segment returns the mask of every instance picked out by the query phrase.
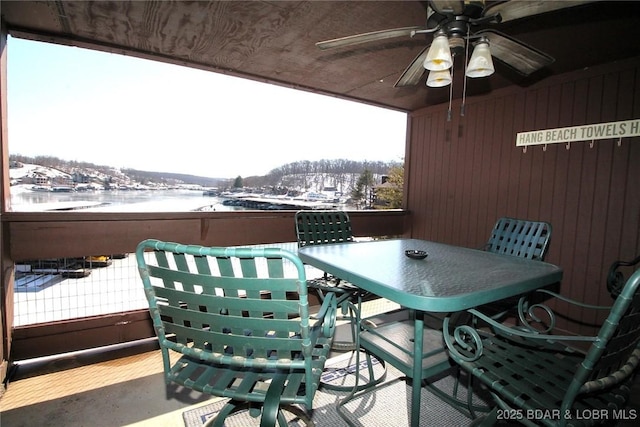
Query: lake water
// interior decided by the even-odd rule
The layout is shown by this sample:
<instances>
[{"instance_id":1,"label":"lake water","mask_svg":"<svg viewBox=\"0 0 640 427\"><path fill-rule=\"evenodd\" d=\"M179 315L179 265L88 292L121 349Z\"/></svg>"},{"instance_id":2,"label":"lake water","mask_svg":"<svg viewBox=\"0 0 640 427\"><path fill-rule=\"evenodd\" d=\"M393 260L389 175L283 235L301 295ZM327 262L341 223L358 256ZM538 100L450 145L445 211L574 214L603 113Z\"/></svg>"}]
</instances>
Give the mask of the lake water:
<instances>
[{"instance_id":1,"label":"lake water","mask_svg":"<svg viewBox=\"0 0 640 427\"><path fill-rule=\"evenodd\" d=\"M226 206L222 205L222 199L216 197L204 196L202 190L130 190L63 192L52 192L32 191L30 186L11 186L11 202L13 211L30 211L71 210L81 209L85 212L181 212L199 210L229 211L243 208Z\"/></svg>"}]
</instances>

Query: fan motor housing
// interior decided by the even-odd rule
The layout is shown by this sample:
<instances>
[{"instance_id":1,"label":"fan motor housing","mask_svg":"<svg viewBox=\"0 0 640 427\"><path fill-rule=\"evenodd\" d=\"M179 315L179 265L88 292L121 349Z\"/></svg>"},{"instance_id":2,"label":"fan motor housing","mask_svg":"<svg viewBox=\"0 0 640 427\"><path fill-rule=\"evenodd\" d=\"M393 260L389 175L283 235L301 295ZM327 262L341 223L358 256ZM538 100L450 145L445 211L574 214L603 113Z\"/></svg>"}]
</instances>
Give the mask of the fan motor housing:
<instances>
[{"instance_id":1,"label":"fan motor housing","mask_svg":"<svg viewBox=\"0 0 640 427\"><path fill-rule=\"evenodd\" d=\"M448 35L450 48L452 54L459 55L463 53L465 49L465 38L469 32L469 23L467 18L463 16L457 16L456 19L445 25L445 30Z\"/></svg>"}]
</instances>

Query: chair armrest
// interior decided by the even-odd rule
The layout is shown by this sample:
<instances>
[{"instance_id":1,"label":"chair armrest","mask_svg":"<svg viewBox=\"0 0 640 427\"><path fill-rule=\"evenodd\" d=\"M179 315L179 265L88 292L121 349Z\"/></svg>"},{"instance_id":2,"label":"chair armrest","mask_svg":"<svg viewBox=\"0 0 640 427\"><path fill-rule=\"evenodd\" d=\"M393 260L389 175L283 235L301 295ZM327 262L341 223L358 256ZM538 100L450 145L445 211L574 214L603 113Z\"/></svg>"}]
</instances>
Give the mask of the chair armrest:
<instances>
[{"instance_id":1,"label":"chair armrest","mask_svg":"<svg viewBox=\"0 0 640 427\"><path fill-rule=\"evenodd\" d=\"M607 288L611 296L615 299L620 293L626 282L625 278L622 272L618 271L619 267L632 267L639 263L640 263L640 256L638 256L630 261L617 261L612 264L607 275Z\"/></svg>"},{"instance_id":2,"label":"chair armrest","mask_svg":"<svg viewBox=\"0 0 640 427\"><path fill-rule=\"evenodd\" d=\"M337 299L335 293L331 292L326 294L321 306L317 314L310 316L310 320L315 320L310 326L313 328L322 328L322 334L326 337L332 337L336 326L337 312Z\"/></svg>"},{"instance_id":3,"label":"chair armrest","mask_svg":"<svg viewBox=\"0 0 640 427\"><path fill-rule=\"evenodd\" d=\"M556 321L556 316L552 309L547 304L548 299L556 299L578 307L595 310L605 310L610 311L613 306L605 306L586 304L561 295L555 292L545 289L539 289L529 294L522 296L519 300L517 308L518 313L518 318L521 323L521 328L534 333L549 333L555 329ZM542 295L544 299L540 302L534 302L530 299ZM539 313L544 313L547 317L547 319L540 318ZM540 329L546 320L546 326ZM538 328L532 326L532 322L536 324Z\"/></svg>"},{"instance_id":4,"label":"chair armrest","mask_svg":"<svg viewBox=\"0 0 640 427\"><path fill-rule=\"evenodd\" d=\"M496 336L525 346L536 347L562 347L561 351L573 352L578 351L561 343L568 342L593 342L598 340L599 336L563 335L550 334L552 328L545 328L544 330L534 329L529 322L525 326L517 325L508 325L500 322L476 309L470 309L466 311L472 316L473 322L455 325L451 321L451 314L444 318L443 325L443 334L446 346L454 358L468 362L473 362L482 356L485 338ZM552 322L555 326L555 316L549 307L544 306L544 311L553 319ZM536 317L537 321L542 321ZM480 325L478 320L482 321Z\"/></svg>"},{"instance_id":5,"label":"chair armrest","mask_svg":"<svg viewBox=\"0 0 640 427\"><path fill-rule=\"evenodd\" d=\"M535 293L546 294L552 297L571 304L585 308L604 310L609 310L613 307L610 305L603 306L599 305L593 305L584 303L561 295L555 292L545 289L538 289L533 292ZM527 297L523 297L522 299Z\"/></svg>"}]
</instances>

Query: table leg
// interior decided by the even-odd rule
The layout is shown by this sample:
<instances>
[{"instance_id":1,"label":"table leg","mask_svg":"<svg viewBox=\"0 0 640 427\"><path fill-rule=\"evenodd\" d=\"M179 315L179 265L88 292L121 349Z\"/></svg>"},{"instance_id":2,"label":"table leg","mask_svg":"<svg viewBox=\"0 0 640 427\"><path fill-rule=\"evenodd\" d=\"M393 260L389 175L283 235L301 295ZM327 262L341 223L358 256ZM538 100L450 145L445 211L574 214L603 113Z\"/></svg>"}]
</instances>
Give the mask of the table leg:
<instances>
[{"instance_id":1,"label":"table leg","mask_svg":"<svg viewBox=\"0 0 640 427\"><path fill-rule=\"evenodd\" d=\"M412 387L411 418L411 427L418 427L420 422L420 410L422 375L423 334L424 320L424 313L420 311L415 311L414 332L413 370Z\"/></svg>"}]
</instances>

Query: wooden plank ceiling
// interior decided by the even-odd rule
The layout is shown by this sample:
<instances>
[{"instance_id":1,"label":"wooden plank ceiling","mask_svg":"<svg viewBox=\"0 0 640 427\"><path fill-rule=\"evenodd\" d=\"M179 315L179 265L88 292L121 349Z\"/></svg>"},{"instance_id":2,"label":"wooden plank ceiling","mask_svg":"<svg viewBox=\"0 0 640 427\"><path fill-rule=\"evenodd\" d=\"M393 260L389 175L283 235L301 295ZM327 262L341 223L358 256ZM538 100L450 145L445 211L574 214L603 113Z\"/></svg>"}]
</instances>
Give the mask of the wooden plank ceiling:
<instances>
[{"instance_id":1,"label":"wooden plank ceiling","mask_svg":"<svg viewBox=\"0 0 640 427\"><path fill-rule=\"evenodd\" d=\"M448 101L449 88L427 88L424 83L426 72L418 86L394 89L394 84L405 68L430 40L431 36L404 37L322 52L314 46L315 42L359 33L391 28L426 25L426 1L226 1L204 2L180 1L3 1L1 7L2 18L11 36L103 50L110 52L156 59L345 98L405 111L413 110ZM552 75L640 55L640 2L621 2L601 1L555 12L498 24L493 27L541 50L555 58L553 65L525 79L496 63L496 74L488 78L468 81L468 97L513 84L525 86ZM454 96L460 96L462 71L456 73Z\"/></svg>"}]
</instances>

